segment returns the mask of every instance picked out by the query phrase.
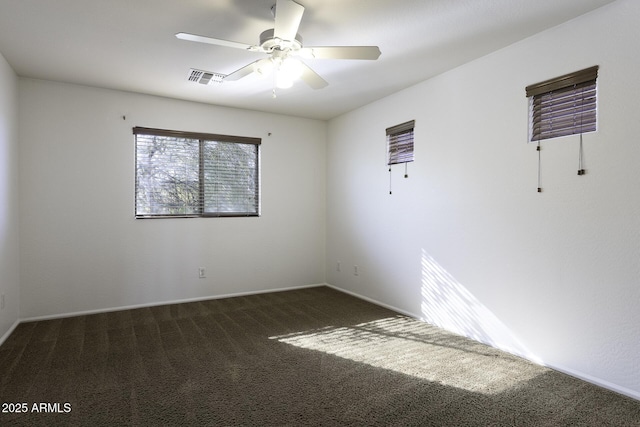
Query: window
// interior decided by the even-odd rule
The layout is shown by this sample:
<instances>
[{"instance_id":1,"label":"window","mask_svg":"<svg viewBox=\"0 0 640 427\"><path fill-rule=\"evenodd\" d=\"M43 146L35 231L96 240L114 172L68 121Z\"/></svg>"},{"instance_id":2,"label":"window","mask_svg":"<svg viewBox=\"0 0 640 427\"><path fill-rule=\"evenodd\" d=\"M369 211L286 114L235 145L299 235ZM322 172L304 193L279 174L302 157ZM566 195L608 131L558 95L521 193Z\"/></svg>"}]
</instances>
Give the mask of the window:
<instances>
[{"instance_id":1,"label":"window","mask_svg":"<svg viewBox=\"0 0 640 427\"><path fill-rule=\"evenodd\" d=\"M599 66L589 68L526 87L526 95L529 99L529 140L532 142L569 135L586 133L595 131L597 127L597 87L596 83Z\"/></svg>"},{"instance_id":2,"label":"window","mask_svg":"<svg viewBox=\"0 0 640 427\"><path fill-rule=\"evenodd\" d=\"M135 127L136 163L135 218L173 217L238 216L259 216L259 201L260 191L259 180L260 138L255 138L185 132Z\"/></svg>"},{"instance_id":3,"label":"window","mask_svg":"<svg viewBox=\"0 0 640 427\"><path fill-rule=\"evenodd\" d=\"M403 163L413 162L414 158L414 127L415 121L413 120L386 129L388 152L388 165Z\"/></svg>"}]
</instances>

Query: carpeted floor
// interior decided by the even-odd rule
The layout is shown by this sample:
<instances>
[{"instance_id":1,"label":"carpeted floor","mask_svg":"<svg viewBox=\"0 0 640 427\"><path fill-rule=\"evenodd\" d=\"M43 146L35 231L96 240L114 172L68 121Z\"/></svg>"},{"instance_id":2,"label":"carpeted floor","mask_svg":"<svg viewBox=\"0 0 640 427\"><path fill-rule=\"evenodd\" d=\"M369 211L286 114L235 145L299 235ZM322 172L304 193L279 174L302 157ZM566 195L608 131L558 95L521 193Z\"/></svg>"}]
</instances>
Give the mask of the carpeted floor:
<instances>
[{"instance_id":1,"label":"carpeted floor","mask_svg":"<svg viewBox=\"0 0 640 427\"><path fill-rule=\"evenodd\" d=\"M216 426L594 426L640 426L640 402L621 396L328 288L316 288L130 310L21 324L0 348L0 426L65 425L92 426L140 425L157 426L197 425Z\"/></svg>"}]
</instances>

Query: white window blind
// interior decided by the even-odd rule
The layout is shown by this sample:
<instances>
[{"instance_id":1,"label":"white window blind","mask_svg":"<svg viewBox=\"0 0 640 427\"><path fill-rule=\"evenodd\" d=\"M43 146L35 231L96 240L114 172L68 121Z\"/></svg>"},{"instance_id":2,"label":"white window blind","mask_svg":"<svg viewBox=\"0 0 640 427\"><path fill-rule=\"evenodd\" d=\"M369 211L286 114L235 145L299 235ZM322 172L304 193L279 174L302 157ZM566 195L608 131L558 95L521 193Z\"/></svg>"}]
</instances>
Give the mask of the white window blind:
<instances>
[{"instance_id":1,"label":"white window blind","mask_svg":"<svg viewBox=\"0 0 640 427\"><path fill-rule=\"evenodd\" d=\"M225 216L258 216L260 207L259 153L260 139L222 135L192 133L135 127L133 131L136 142L136 191L135 212L136 218L171 217Z\"/></svg>"},{"instance_id":2,"label":"white window blind","mask_svg":"<svg viewBox=\"0 0 640 427\"><path fill-rule=\"evenodd\" d=\"M551 138L597 131L597 81L598 65L580 71L532 85L526 87L526 94L529 99L529 140L533 142Z\"/></svg>"},{"instance_id":3,"label":"white window blind","mask_svg":"<svg viewBox=\"0 0 640 427\"><path fill-rule=\"evenodd\" d=\"M415 121L413 120L386 129L388 152L388 165L412 162L414 159L414 131Z\"/></svg>"}]
</instances>

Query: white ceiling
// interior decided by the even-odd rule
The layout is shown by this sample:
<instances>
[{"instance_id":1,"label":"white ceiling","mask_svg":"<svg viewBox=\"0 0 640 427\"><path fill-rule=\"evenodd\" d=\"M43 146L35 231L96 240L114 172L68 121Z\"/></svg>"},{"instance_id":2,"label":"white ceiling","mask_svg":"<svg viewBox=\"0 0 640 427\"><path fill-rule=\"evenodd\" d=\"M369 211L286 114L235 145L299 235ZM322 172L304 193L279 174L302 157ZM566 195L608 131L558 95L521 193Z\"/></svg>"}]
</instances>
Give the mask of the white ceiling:
<instances>
[{"instance_id":1,"label":"white ceiling","mask_svg":"<svg viewBox=\"0 0 640 427\"><path fill-rule=\"evenodd\" d=\"M329 119L438 74L614 1L608 0L296 0L306 8L299 30L306 46L341 45L378 45L383 53L378 61L340 60L304 60L330 84L322 90L313 90L300 81L290 89L278 90L276 99L272 98L272 79L260 80L251 76L238 81L206 86L186 81L190 68L227 74L265 55L224 47L183 41L175 38L174 33L186 32L255 45L261 32L274 26L270 9L274 0L0 0L0 52L19 76L137 92L227 106L320 119Z\"/></svg>"}]
</instances>

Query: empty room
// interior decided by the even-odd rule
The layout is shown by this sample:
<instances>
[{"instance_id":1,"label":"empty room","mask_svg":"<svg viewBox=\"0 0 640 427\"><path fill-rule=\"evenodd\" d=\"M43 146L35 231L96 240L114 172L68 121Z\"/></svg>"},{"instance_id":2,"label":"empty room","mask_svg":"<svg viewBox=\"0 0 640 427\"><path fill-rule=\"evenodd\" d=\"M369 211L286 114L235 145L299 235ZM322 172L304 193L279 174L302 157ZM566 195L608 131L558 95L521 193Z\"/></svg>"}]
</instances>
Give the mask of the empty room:
<instances>
[{"instance_id":1,"label":"empty room","mask_svg":"<svg viewBox=\"0 0 640 427\"><path fill-rule=\"evenodd\" d=\"M640 189L639 99L640 3L635 0L233 0L33 0L0 2L0 425L511 426L640 426Z\"/></svg>"}]
</instances>

